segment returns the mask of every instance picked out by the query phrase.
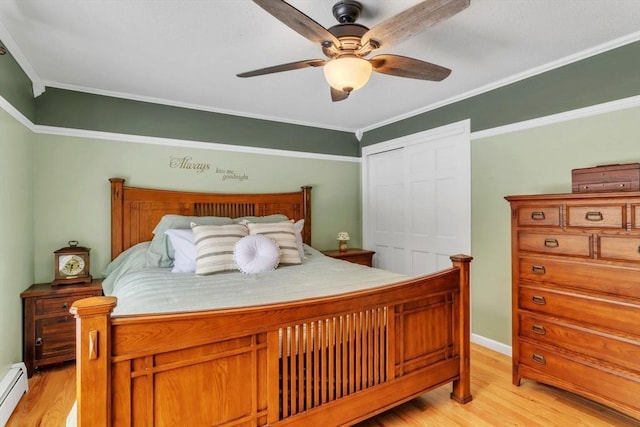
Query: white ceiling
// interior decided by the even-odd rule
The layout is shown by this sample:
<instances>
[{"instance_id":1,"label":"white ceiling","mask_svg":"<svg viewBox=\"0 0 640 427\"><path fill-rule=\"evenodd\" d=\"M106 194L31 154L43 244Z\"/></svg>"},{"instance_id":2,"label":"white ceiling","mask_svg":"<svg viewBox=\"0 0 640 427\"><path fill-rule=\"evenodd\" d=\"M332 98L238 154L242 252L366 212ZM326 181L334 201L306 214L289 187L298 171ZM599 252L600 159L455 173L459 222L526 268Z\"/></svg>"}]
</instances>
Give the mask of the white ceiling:
<instances>
[{"instance_id":1,"label":"white ceiling","mask_svg":"<svg viewBox=\"0 0 640 427\"><path fill-rule=\"evenodd\" d=\"M71 89L247 116L349 131L366 130L587 56L640 39L640 0L472 0L469 8L404 42L375 52L401 54L452 68L452 76L441 82L427 82L374 73L367 85L342 102L332 103L321 68L310 68L244 79L234 76L240 72L305 59L324 58L320 48L286 26L249 0L0 0L0 38L37 85ZM361 0L365 9L358 22L369 27L420 2L415 0ZM289 0L291 4L325 27L337 24L330 11L336 0Z\"/></svg>"}]
</instances>

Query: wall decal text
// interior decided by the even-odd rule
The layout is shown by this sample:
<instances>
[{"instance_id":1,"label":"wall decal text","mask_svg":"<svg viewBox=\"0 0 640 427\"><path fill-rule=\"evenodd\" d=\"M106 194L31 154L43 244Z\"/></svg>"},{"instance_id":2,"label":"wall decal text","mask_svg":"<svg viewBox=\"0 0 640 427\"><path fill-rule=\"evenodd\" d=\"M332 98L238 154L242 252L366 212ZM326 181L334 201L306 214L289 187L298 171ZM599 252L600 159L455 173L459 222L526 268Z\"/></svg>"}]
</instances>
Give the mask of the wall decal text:
<instances>
[{"instance_id":1,"label":"wall decal text","mask_svg":"<svg viewBox=\"0 0 640 427\"><path fill-rule=\"evenodd\" d=\"M193 170L197 173L202 173L211 170L223 181L236 181L241 182L249 179L248 175L233 169L229 169L221 167L214 167L209 163L194 161L191 156L169 156L169 167L175 169Z\"/></svg>"},{"instance_id":2,"label":"wall decal text","mask_svg":"<svg viewBox=\"0 0 640 427\"><path fill-rule=\"evenodd\" d=\"M193 170L197 173L201 173L206 171L210 169L211 165L208 163L199 163L193 161L192 157L188 156L180 157L175 157L171 156L169 162L169 167L172 168L184 169Z\"/></svg>"}]
</instances>

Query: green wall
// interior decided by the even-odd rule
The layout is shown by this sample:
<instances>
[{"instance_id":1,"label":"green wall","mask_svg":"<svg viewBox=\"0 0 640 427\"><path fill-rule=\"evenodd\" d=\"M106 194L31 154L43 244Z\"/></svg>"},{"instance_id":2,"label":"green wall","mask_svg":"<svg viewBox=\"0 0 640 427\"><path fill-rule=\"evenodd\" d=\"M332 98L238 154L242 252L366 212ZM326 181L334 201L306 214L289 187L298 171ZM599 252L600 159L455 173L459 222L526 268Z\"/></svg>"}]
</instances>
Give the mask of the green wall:
<instances>
[{"instance_id":1,"label":"green wall","mask_svg":"<svg viewBox=\"0 0 640 427\"><path fill-rule=\"evenodd\" d=\"M32 85L30 80L17 63L9 51L8 53L0 57L0 95L32 122L35 122L36 113L35 102L34 102Z\"/></svg>"},{"instance_id":2,"label":"green wall","mask_svg":"<svg viewBox=\"0 0 640 427\"><path fill-rule=\"evenodd\" d=\"M472 132L576 109L620 99L640 94L640 42L635 42L502 87L366 132L362 139L362 147L470 118Z\"/></svg>"},{"instance_id":3,"label":"green wall","mask_svg":"<svg viewBox=\"0 0 640 427\"><path fill-rule=\"evenodd\" d=\"M36 99L37 124L46 125L138 135L154 136L204 142L211 142L254 147L266 147L276 149L358 157L360 153L359 144L353 133L277 122L183 108L90 94L54 88L47 88L46 92Z\"/></svg>"},{"instance_id":4,"label":"green wall","mask_svg":"<svg viewBox=\"0 0 640 427\"><path fill-rule=\"evenodd\" d=\"M472 265L472 319L473 333L503 343L511 343L511 310L510 207L504 197L508 195L524 194L571 193L571 169L606 164L640 162L640 107L629 109L471 141L472 171L472 254L474 258Z\"/></svg>"},{"instance_id":5,"label":"green wall","mask_svg":"<svg viewBox=\"0 0 640 427\"><path fill-rule=\"evenodd\" d=\"M355 236L354 244L359 244L361 225L360 200L360 164L356 161L343 161L297 158L269 155L241 153L207 149L157 145L46 135L37 135L34 151L34 185L35 277L37 281L51 281L53 274L52 267L53 251L66 245L68 240L77 240L83 245L91 248L91 273L99 277L110 258L110 190L108 177L124 177L130 185L154 188L166 188L196 191L231 192L243 193L297 191L304 185L312 185L312 245L318 249L335 248L335 236L338 231L347 230ZM208 165L208 171L170 167L170 160L186 158L196 164ZM233 170L237 176L247 179L227 179L218 170Z\"/></svg>"},{"instance_id":6,"label":"green wall","mask_svg":"<svg viewBox=\"0 0 640 427\"><path fill-rule=\"evenodd\" d=\"M4 374L10 365L22 360L22 318L20 293L32 283L34 278L33 191L32 165L33 151L32 133L8 114L0 107L0 237L0 301L0 379Z\"/></svg>"}]
</instances>

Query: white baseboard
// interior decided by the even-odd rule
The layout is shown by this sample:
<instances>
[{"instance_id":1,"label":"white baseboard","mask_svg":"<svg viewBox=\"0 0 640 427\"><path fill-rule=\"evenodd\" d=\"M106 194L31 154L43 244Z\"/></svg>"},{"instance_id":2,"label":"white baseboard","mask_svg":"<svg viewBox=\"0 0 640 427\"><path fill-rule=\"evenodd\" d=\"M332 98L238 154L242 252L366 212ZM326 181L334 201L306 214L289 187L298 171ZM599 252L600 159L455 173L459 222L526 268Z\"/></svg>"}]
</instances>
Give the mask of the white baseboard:
<instances>
[{"instance_id":1,"label":"white baseboard","mask_svg":"<svg viewBox=\"0 0 640 427\"><path fill-rule=\"evenodd\" d=\"M477 344L495 351L510 357L512 356L512 347L508 345L502 343L476 334L471 334L471 342Z\"/></svg>"}]
</instances>

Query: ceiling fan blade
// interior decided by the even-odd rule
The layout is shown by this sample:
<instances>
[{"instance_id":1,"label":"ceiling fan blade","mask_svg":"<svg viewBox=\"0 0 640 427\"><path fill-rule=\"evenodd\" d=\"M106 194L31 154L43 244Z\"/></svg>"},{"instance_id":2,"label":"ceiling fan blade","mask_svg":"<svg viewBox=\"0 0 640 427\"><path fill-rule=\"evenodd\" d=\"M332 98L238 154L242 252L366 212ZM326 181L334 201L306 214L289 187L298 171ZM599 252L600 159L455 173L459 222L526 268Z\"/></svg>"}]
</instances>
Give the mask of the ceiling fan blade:
<instances>
[{"instance_id":1,"label":"ceiling fan blade","mask_svg":"<svg viewBox=\"0 0 640 427\"><path fill-rule=\"evenodd\" d=\"M309 67L316 67L323 66L326 62L326 60L320 59L312 59L310 60L306 60L283 64L273 66L250 71L237 74L237 77L243 77L243 78L275 73L299 69Z\"/></svg>"},{"instance_id":2,"label":"ceiling fan blade","mask_svg":"<svg viewBox=\"0 0 640 427\"><path fill-rule=\"evenodd\" d=\"M306 38L315 43L323 45L327 42L334 44L336 46L340 45L339 40L325 28L302 12L284 1L280 0L252 0L258 5L286 25Z\"/></svg>"},{"instance_id":3,"label":"ceiling fan blade","mask_svg":"<svg viewBox=\"0 0 640 427\"><path fill-rule=\"evenodd\" d=\"M345 91L339 90L332 87L330 87L331 91L331 98L333 102L336 102L344 100L348 98L350 93Z\"/></svg>"},{"instance_id":4,"label":"ceiling fan blade","mask_svg":"<svg viewBox=\"0 0 640 427\"><path fill-rule=\"evenodd\" d=\"M362 38L362 46L366 45L370 40L374 40L380 46L386 46L400 42L414 36L426 28L450 17L458 13L470 5L470 0L426 0L384 21L370 29Z\"/></svg>"},{"instance_id":5,"label":"ceiling fan blade","mask_svg":"<svg viewBox=\"0 0 640 427\"><path fill-rule=\"evenodd\" d=\"M450 69L431 63L403 56L387 54L381 54L374 57L369 60L372 65L374 71L385 74L415 79L435 81L440 81L448 77L451 72Z\"/></svg>"}]
</instances>

